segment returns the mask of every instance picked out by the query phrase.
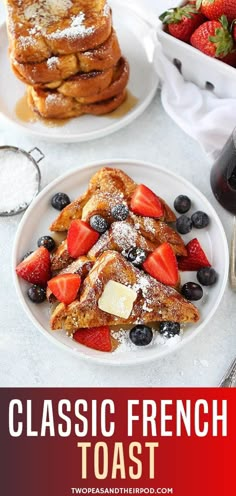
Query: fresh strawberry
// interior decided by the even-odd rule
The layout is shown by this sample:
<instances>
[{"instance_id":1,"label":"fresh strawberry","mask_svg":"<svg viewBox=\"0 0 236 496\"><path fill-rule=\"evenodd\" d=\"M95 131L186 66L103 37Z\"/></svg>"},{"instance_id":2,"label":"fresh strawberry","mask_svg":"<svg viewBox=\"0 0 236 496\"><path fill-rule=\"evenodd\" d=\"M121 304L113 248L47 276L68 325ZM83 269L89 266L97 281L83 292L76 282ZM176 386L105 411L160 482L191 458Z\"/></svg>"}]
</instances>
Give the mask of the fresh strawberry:
<instances>
[{"instance_id":1,"label":"fresh strawberry","mask_svg":"<svg viewBox=\"0 0 236 496\"><path fill-rule=\"evenodd\" d=\"M17 275L30 283L40 285L46 285L51 276L50 267L50 252L44 247L42 246L39 248L22 261L16 268Z\"/></svg>"},{"instance_id":2,"label":"fresh strawberry","mask_svg":"<svg viewBox=\"0 0 236 496\"><path fill-rule=\"evenodd\" d=\"M136 189L131 199L131 205L130 203L131 210L135 213L139 215L150 217L159 218L163 217L164 213L163 205L159 199L154 192L152 192L147 186L140 184Z\"/></svg>"},{"instance_id":3,"label":"fresh strawberry","mask_svg":"<svg viewBox=\"0 0 236 496\"><path fill-rule=\"evenodd\" d=\"M236 1L234 0L197 0L196 5L196 6L208 19L213 20L217 20L223 15L225 15L231 23L235 18L236 20Z\"/></svg>"},{"instance_id":4,"label":"fresh strawberry","mask_svg":"<svg viewBox=\"0 0 236 496\"><path fill-rule=\"evenodd\" d=\"M143 267L147 273L162 283L171 286L175 286L178 282L179 278L177 260L174 251L169 243L163 243L153 252L149 255L143 265Z\"/></svg>"},{"instance_id":5,"label":"fresh strawberry","mask_svg":"<svg viewBox=\"0 0 236 496\"><path fill-rule=\"evenodd\" d=\"M87 222L80 220L73 220L70 226L67 237L67 243L69 255L73 258L77 258L82 255L85 255L92 247L96 242L98 240L99 236L98 232L94 231Z\"/></svg>"},{"instance_id":6,"label":"fresh strawberry","mask_svg":"<svg viewBox=\"0 0 236 496\"><path fill-rule=\"evenodd\" d=\"M108 352L112 352L112 345L111 340L110 331L109 327L104 326L99 328L81 329L77 330L72 337L78 342L88 347L99 351Z\"/></svg>"},{"instance_id":7,"label":"fresh strawberry","mask_svg":"<svg viewBox=\"0 0 236 496\"><path fill-rule=\"evenodd\" d=\"M188 43L190 42L190 38L192 34L197 28L201 24L205 21L205 18L201 12L197 9L193 3L189 3L182 7L174 8L170 9L162 14L160 17L160 19L163 23L167 25L169 33L176 38Z\"/></svg>"},{"instance_id":8,"label":"fresh strawberry","mask_svg":"<svg viewBox=\"0 0 236 496\"><path fill-rule=\"evenodd\" d=\"M197 271L203 267L211 267L211 265L206 256L199 242L195 237L194 239L189 242L186 246L187 252L187 256L185 257L180 257L178 263L179 270L184 271Z\"/></svg>"},{"instance_id":9,"label":"fresh strawberry","mask_svg":"<svg viewBox=\"0 0 236 496\"><path fill-rule=\"evenodd\" d=\"M74 274L66 273L67 274L62 274L55 277L48 281L48 286L50 290L57 299L59 301L68 305L73 302L76 298L81 284L81 279L78 274Z\"/></svg>"},{"instance_id":10,"label":"fresh strawberry","mask_svg":"<svg viewBox=\"0 0 236 496\"><path fill-rule=\"evenodd\" d=\"M221 60L227 63L228 60L228 64L234 56L234 43L233 38L228 26L228 22L225 16L221 16L223 17L218 21L208 21L201 25L193 34L190 41L193 46L207 55Z\"/></svg>"}]
</instances>

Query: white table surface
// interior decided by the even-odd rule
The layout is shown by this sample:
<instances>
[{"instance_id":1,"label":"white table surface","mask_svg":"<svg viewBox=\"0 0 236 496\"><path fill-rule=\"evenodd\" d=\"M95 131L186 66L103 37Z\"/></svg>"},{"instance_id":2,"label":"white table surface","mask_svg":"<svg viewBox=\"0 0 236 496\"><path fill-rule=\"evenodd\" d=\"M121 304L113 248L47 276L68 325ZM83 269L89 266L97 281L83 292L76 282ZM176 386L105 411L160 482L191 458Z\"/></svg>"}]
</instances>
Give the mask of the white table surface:
<instances>
[{"instance_id":1,"label":"white table surface","mask_svg":"<svg viewBox=\"0 0 236 496\"><path fill-rule=\"evenodd\" d=\"M105 366L89 363L62 350L48 340L33 326L25 315L17 299L11 276L11 251L20 216L0 219L1 240L0 247L1 275L0 290L0 386L67 387L77 386L96 387L192 386L217 386L226 369L236 354L235 303L235 295L228 287L219 309L205 330L182 349L165 358L140 367L109 368ZM0 120L0 141L10 145L18 145L27 150L37 145L45 154L47 158L41 163L42 187L64 172L78 167L86 162L103 159L118 158L136 158L154 162L183 176L190 181L205 194L217 211L222 221L229 240L232 224L232 217L219 206L212 195L209 183L210 164L198 145L178 128L162 110L159 92L146 112L133 123L114 135L88 143L54 145L24 136L5 128Z\"/></svg>"}]
</instances>

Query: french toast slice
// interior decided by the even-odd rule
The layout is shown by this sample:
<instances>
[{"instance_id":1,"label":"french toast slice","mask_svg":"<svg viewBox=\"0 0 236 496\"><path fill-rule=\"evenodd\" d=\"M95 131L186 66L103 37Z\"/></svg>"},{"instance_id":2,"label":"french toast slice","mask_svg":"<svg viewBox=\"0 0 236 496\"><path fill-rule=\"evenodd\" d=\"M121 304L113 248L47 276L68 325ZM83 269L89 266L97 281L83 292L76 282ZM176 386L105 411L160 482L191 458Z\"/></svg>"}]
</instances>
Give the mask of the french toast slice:
<instances>
[{"instance_id":1,"label":"french toast slice","mask_svg":"<svg viewBox=\"0 0 236 496\"><path fill-rule=\"evenodd\" d=\"M113 222L111 225L109 230L104 233L90 250L88 253L88 258L95 259L105 251L110 250L114 250L121 253L135 247L141 248L147 252L152 252L163 243L168 242L172 247L176 255L187 254L186 249L182 240L179 235L166 224L165 223L156 221L154 224L156 228L155 234L149 236L149 232L148 229L143 229L142 232L132 222L131 217L127 221L119 222ZM147 220L146 223L148 225Z\"/></svg>"},{"instance_id":2,"label":"french toast slice","mask_svg":"<svg viewBox=\"0 0 236 496\"><path fill-rule=\"evenodd\" d=\"M76 75L63 82L58 88L58 92L68 96L74 97L79 102L83 104L87 104L99 102L107 100L119 94L124 90L128 83L129 77L129 65L127 60L122 56L114 67L105 71L90 73L84 73Z\"/></svg>"},{"instance_id":3,"label":"french toast slice","mask_svg":"<svg viewBox=\"0 0 236 496\"><path fill-rule=\"evenodd\" d=\"M111 68L117 64L121 56L121 52L118 39L114 28L109 38L101 45L95 49L84 52L80 52L73 54L57 56L53 56L39 63L20 63L16 60L15 60L11 52L11 62L14 73L20 80L26 84L33 85L40 85L64 80L80 72L88 73L94 71L103 71Z\"/></svg>"},{"instance_id":4,"label":"french toast slice","mask_svg":"<svg viewBox=\"0 0 236 496\"><path fill-rule=\"evenodd\" d=\"M86 203L90 201L90 207L87 206L87 214L95 211L98 212L100 207L100 198L98 197L94 200L94 195L101 193L105 193L103 200L103 211L106 218L110 211L111 207L111 198L119 196L125 202L129 205L132 195L136 189L137 185L129 176L120 169L105 167L99 170L90 180L88 189L85 194L80 197L64 208L55 221L51 224L50 229L52 231L66 231L69 229L71 221L75 219L81 219ZM176 216L164 200L160 199L164 208L164 221L170 223L176 221ZM107 200L105 198L108 193Z\"/></svg>"},{"instance_id":5,"label":"french toast slice","mask_svg":"<svg viewBox=\"0 0 236 496\"><path fill-rule=\"evenodd\" d=\"M111 224L110 229L103 234L87 254L87 257L91 260L96 260L104 251L113 250L119 252L130 249L131 247L136 246L143 249L148 252L154 251L157 245L146 239L143 235L136 231L133 225L125 221L123 222L115 222ZM65 239L51 256L51 267L52 273L65 268L74 260L70 256L67 249L67 242Z\"/></svg>"},{"instance_id":6,"label":"french toast slice","mask_svg":"<svg viewBox=\"0 0 236 496\"><path fill-rule=\"evenodd\" d=\"M66 80L61 82L58 82L57 91L63 95L78 99L82 97L88 97L101 92L111 84L113 77L114 68L110 68L103 71L94 71L87 73L78 73L72 76ZM47 84L44 88L47 89ZM50 90L50 85L48 85L48 86Z\"/></svg>"},{"instance_id":7,"label":"french toast slice","mask_svg":"<svg viewBox=\"0 0 236 496\"><path fill-rule=\"evenodd\" d=\"M31 109L45 119L67 119L80 116L85 114L98 115L96 116L107 114L117 109L125 100L127 96L126 89L119 94L107 100L97 102L88 104L83 104L79 102L74 98L66 96L54 90L45 91L39 88L31 86L28 86L27 94L28 96L28 103Z\"/></svg>"},{"instance_id":8,"label":"french toast slice","mask_svg":"<svg viewBox=\"0 0 236 496\"><path fill-rule=\"evenodd\" d=\"M126 221L120 222L113 222L108 230L100 236L99 240L95 244L89 251L87 255L89 259L96 260L104 251L113 250L121 253L128 250L133 247L141 248L147 252L153 252L160 244L167 242L171 245L176 256L186 256L187 252L182 237L169 226L165 223L154 219L144 218L132 215ZM53 272L63 269L73 261L68 252L66 239L61 244L51 256L51 266Z\"/></svg>"},{"instance_id":9,"label":"french toast slice","mask_svg":"<svg viewBox=\"0 0 236 496\"><path fill-rule=\"evenodd\" d=\"M21 63L31 63L41 62L55 55L65 55L90 50L100 45L108 39L111 33L112 22L111 11L105 0L28 0L24 1L20 0L6 0L8 17L7 22L9 36L12 54L14 59Z\"/></svg>"},{"instance_id":10,"label":"french toast slice","mask_svg":"<svg viewBox=\"0 0 236 496\"><path fill-rule=\"evenodd\" d=\"M67 306L64 304L59 304L53 312L51 316L50 324L52 330L64 329L71 333L79 328L83 328L98 327L106 325L119 325L166 321L173 321L183 323L197 322L199 319L199 313L197 309L193 304L186 300L175 290L160 283L135 267L131 264L119 253L112 251L107 251L101 255L85 279L81 287L79 299ZM125 319L111 314L104 311L99 308L99 301L106 285L110 281L115 281L135 291L137 295L130 316Z\"/></svg>"}]
</instances>

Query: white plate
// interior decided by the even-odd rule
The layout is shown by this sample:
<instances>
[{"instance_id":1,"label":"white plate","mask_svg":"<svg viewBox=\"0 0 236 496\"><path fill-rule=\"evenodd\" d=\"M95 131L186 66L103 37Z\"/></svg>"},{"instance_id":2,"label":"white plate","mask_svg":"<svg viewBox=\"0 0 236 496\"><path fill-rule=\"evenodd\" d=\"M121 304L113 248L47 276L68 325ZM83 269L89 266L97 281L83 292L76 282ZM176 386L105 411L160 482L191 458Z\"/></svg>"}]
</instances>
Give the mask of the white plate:
<instances>
[{"instance_id":1,"label":"white plate","mask_svg":"<svg viewBox=\"0 0 236 496\"><path fill-rule=\"evenodd\" d=\"M86 141L102 137L110 134L122 128L131 122L143 112L154 97L158 84L158 78L155 72L153 64L153 60L155 48L155 39L150 28L143 19L136 14L126 6L124 15L124 9L118 0L112 0L110 3L113 10L114 25L117 31L122 51L127 58L130 64L130 79L128 87L129 91L138 99L137 105L122 117L112 118L108 116L91 116L87 115L70 120L63 127L47 127L42 122L38 121L34 123L28 122L25 123L19 120L15 112L16 105L25 93L25 85L18 80L11 71L8 54L8 41L5 23L0 29L0 66L1 70L0 87L0 114L9 122L20 127L22 131L32 135L38 136L46 140L54 142L75 142Z\"/></svg>"},{"instance_id":2,"label":"white plate","mask_svg":"<svg viewBox=\"0 0 236 496\"><path fill-rule=\"evenodd\" d=\"M35 326L55 343L79 356L111 365L133 365L139 362L147 362L169 353L184 345L205 328L205 337L207 341L207 325L219 305L225 289L228 275L228 246L222 225L216 213L206 198L191 184L182 178L153 164L127 160L111 160L94 163L71 172L55 180L44 189L34 201L25 214L19 226L15 241L13 253L13 275L17 293L25 311ZM36 305L30 302L26 294L28 284L16 276L14 269L25 253L35 249L39 237L48 233L48 227L56 216L56 212L50 205L50 199L57 191L64 191L73 199L80 195L87 187L90 177L101 167L107 165L125 170L137 183L144 183L158 193L172 206L176 196L180 194L188 194L192 200L193 204L192 211L200 209L208 213L211 220L209 227L203 230L193 230L191 234L185 237L186 242L196 236L205 250L212 264L219 274L218 283L210 289L204 288L205 297L198 305L201 313L201 320L195 325L187 325L180 343L172 347L167 344L161 345L156 344L143 348L121 352L109 353L101 353L82 346L67 337L65 331L52 332L49 327L49 308L47 303ZM196 273L185 273L182 282L191 281L196 281Z\"/></svg>"}]
</instances>

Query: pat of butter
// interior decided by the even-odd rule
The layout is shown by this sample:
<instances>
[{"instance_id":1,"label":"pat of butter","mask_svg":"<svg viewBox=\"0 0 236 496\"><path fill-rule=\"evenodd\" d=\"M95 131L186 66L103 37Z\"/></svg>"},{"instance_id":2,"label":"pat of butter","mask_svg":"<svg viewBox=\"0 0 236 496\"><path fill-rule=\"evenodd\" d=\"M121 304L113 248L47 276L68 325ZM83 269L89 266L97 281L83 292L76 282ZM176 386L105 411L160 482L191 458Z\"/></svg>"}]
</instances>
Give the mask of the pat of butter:
<instances>
[{"instance_id":1,"label":"pat of butter","mask_svg":"<svg viewBox=\"0 0 236 496\"><path fill-rule=\"evenodd\" d=\"M133 304L137 297L137 293L132 289L129 288L124 285L112 280L110 280L106 285L102 294L98 302L98 306L101 310L113 315L121 318L128 319L131 313L133 308Z\"/></svg>"}]
</instances>

